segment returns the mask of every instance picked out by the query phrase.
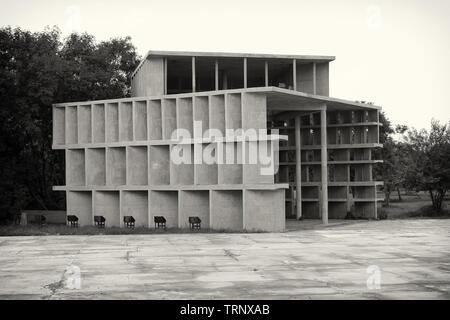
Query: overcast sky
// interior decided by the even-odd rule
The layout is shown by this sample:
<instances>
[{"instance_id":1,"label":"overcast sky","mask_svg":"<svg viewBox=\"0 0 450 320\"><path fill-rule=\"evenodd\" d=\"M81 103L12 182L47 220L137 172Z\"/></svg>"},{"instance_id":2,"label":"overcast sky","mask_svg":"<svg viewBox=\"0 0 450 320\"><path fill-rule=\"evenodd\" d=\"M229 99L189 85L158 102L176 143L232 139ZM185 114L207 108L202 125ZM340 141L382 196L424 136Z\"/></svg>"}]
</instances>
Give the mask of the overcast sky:
<instances>
[{"instance_id":1,"label":"overcast sky","mask_svg":"<svg viewBox=\"0 0 450 320\"><path fill-rule=\"evenodd\" d=\"M427 129L432 118L447 122L450 118L449 88L450 60L450 0L341 0L308 1L304 0L158 0L60 1L44 0L0 0L0 24L17 26L34 31L41 31L46 26L58 25L65 36L72 31L92 33L98 41L128 34L142 56L149 50L169 50L330 55L337 56L330 69L330 96L338 98L371 101L382 107L392 122Z\"/></svg>"}]
</instances>

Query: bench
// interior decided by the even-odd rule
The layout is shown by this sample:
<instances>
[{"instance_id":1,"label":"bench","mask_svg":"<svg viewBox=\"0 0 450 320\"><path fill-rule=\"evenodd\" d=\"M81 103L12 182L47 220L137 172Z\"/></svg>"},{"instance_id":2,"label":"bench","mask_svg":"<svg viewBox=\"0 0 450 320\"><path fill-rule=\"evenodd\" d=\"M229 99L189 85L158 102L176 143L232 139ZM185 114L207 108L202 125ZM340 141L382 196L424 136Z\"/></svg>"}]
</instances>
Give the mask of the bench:
<instances>
[{"instance_id":1,"label":"bench","mask_svg":"<svg viewBox=\"0 0 450 320\"><path fill-rule=\"evenodd\" d=\"M78 225L78 220L79 220L77 216L75 215L67 215L67 222L68 222L70 227L76 227L77 229Z\"/></svg>"},{"instance_id":2,"label":"bench","mask_svg":"<svg viewBox=\"0 0 450 320\"><path fill-rule=\"evenodd\" d=\"M99 228L105 228L105 222L106 220L104 216L94 216L94 224Z\"/></svg>"},{"instance_id":3,"label":"bench","mask_svg":"<svg viewBox=\"0 0 450 320\"><path fill-rule=\"evenodd\" d=\"M199 217L195 216L193 217L189 217L189 222L191 231L192 230L200 230L201 228L201 219Z\"/></svg>"},{"instance_id":4,"label":"bench","mask_svg":"<svg viewBox=\"0 0 450 320\"><path fill-rule=\"evenodd\" d=\"M155 229L157 229L161 228L166 229L166 219L162 216L156 216L154 217Z\"/></svg>"},{"instance_id":5,"label":"bench","mask_svg":"<svg viewBox=\"0 0 450 320\"><path fill-rule=\"evenodd\" d=\"M129 228L133 228L134 230L135 224L135 218L134 220L133 216L124 216L123 220L126 227Z\"/></svg>"}]
</instances>

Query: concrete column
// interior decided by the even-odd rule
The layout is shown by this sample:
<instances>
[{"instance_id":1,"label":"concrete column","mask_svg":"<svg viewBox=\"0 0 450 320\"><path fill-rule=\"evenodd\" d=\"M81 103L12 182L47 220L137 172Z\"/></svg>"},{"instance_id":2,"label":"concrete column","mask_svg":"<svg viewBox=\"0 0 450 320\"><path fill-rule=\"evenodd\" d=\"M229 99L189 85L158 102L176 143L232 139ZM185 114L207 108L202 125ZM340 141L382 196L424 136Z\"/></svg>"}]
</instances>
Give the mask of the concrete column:
<instances>
[{"instance_id":1,"label":"concrete column","mask_svg":"<svg viewBox=\"0 0 450 320\"><path fill-rule=\"evenodd\" d=\"M327 158L327 128L326 109L322 109L321 112L321 182L322 190L321 194L322 218L323 224L328 224L328 181Z\"/></svg>"},{"instance_id":2,"label":"concrete column","mask_svg":"<svg viewBox=\"0 0 450 320\"><path fill-rule=\"evenodd\" d=\"M167 58L164 58L164 94L167 94Z\"/></svg>"},{"instance_id":3,"label":"concrete column","mask_svg":"<svg viewBox=\"0 0 450 320\"><path fill-rule=\"evenodd\" d=\"M244 58L243 61L243 70L244 84L244 88L247 88L247 58Z\"/></svg>"},{"instance_id":4,"label":"concrete column","mask_svg":"<svg viewBox=\"0 0 450 320\"><path fill-rule=\"evenodd\" d=\"M266 87L269 86L268 71L268 61L265 61L265 85Z\"/></svg>"},{"instance_id":5,"label":"concrete column","mask_svg":"<svg viewBox=\"0 0 450 320\"><path fill-rule=\"evenodd\" d=\"M215 63L215 89L216 91L219 90L219 74L218 61L216 58Z\"/></svg>"},{"instance_id":6,"label":"concrete column","mask_svg":"<svg viewBox=\"0 0 450 320\"><path fill-rule=\"evenodd\" d=\"M296 59L293 59L293 88L296 92L297 90L296 74Z\"/></svg>"},{"instance_id":7,"label":"concrete column","mask_svg":"<svg viewBox=\"0 0 450 320\"><path fill-rule=\"evenodd\" d=\"M313 94L316 94L316 63L313 63Z\"/></svg>"},{"instance_id":8,"label":"concrete column","mask_svg":"<svg viewBox=\"0 0 450 320\"><path fill-rule=\"evenodd\" d=\"M192 92L196 92L196 81L195 64L195 57L192 57Z\"/></svg>"},{"instance_id":9,"label":"concrete column","mask_svg":"<svg viewBox=\"0 0 450 320\"><path fill-rule=\"evenodd\" d=\"M298 220L302 218L301 184L301 130L300 126L301 122L300 119L301 119L299 115L295 117L295 133L296 155L296 207L297 205L296 212L296 219Z\"/></svg>"}]
</instances>

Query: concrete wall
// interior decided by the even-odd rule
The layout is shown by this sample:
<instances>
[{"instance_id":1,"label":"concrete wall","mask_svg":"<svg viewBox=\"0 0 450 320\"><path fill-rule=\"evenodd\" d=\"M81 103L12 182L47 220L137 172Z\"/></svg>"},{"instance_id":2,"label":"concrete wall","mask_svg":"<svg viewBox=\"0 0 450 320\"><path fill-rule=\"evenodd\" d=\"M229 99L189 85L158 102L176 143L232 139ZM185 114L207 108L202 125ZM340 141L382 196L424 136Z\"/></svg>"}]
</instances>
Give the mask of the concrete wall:
<instances>
[{"instance_id":1,"label":"concrete wall","mask_svg":"<svg viewBox=\"0 0 450 320\"><path fill-rule=\"evenodd\" d=\"M149 153L149 185L166 185L170 184L170 155L169 146L161 145L163 146L154 146L150 146Z\"/></svg>"},{"instance_id":2,"label":"concrete wall","mask_svg":"<svg viewBox=\"0 0 450 320\"><path fill-rule=\"evenodd\" d=\"M133 124L132 107L132 103L128 102L129 103L122 102L119 105L119 139L122 141L132 141L133 139Z\"/></svg>"},{"instance_id":3,"label":"concrete wall","mask_svg":"<svg viewBox=\"0 0 450 320\"><path fill-rule=\"evenodd\" d=\"M285 222L284 205L285 197L284 190L275 190L271 191L263 190L244 190L244 229L256 231L261 230L276 232L284 231L285 227Z\"/></svg>"},{"instance_id":4,"label":"concrete wall","mask_svg":"<svg viewBox=\"0 0 450 320\"><path fill-rule=\"evenodd\" d=\"M173 132L176 128L177 124L176 115L176 100L174 99L164 99L161 101L162 109L162 117L163 121L162 123L163 139L170 140Z\"/></svg>"},{"instance_id":5,"label":"concrete wall","mask_svg":"<svg viewBox=\"0 0 450 320\"><path fill-rule=\"evenodd\" d=\"M93 119L92 120L92 130L93 134L92 141L95 143L104 143L105 141L105 124L106 126L105 119L105 108L104 104L95 104L94 106L93 104L92 115Z\"/></svg>"},{"instance_id":6,"label":"concrete wall","mask_svg":"<svg viewBox=\"0 0 450 320\"><path fill-rule=\"evenodd\" d=\"M92 194L89 190L88 192L68 191L67 194L67 215L75 215L79 218L79 222L78 222L80 226L88 226L93 224L92 203Z\"/></svg>"},{"instance_id":7,"label":"concrete wall","mask_svg":"<svg viewBox=\"0 0 450 320\"><path fill-rule=\"evenodd\" d=\"M244 130L251 129L267 129L267 101L266 96L261 94L255 93L242 93L242 127Z\"/></svg>"},{"instance_id":8,"label":"concrete wall","mask_svg":"<svg viewBox=\"0 0 450 320\"><path fill-rule=\"evenodd\" d=\"M92 133L92 128L91 109L90 105L80 105L78 108L78 143L90 143L92 139L91 135Z\"/></svg>"},{"instance_id":9,"label":"concrete wall","mask_svg":"<svg viewBox=\"0 0 450 320\"><path fill-rule=\"evenodd\" d=\"M102 216L106 218L105 226L110 227L120 227L121 225L120 209L119 202L119 191L95 191L94 194L94 215L98 216Z\"/></svg>"},{"instance_id":10,"label":"concrete wall","mask_svg":"<svg viewBox=\"0 0 450 320\"><path fill-rule=\"evenodd\" d=\"M164 77L164 58L153 57L149 57L142 65L140 69L136 73L131 83L132 87L132 97L149 96L153 96L160 95L164 94Z\"/></svg>"},{"instance_id":11,"label":"concrete wall","mask_svg":"<svg viewBox=\"0 0 450 320\"><path fill-rule=\"evenodd\" d=\"M220 229L229 230L241 230L243 227L243 207L242 190L236 191L211 191L211 211L210 224L212 229L222 230Z\"/></svg>"},{"instance_id":12,"label":"concrete wall","mask_svg":"<svg viewBox=\"0 0 450 320\"><path fill-rule=\"evenodd\" d=\"M149 225L152 226L154 225L154 216L161 216L165 217L166 221L166 228L178 228L178 191L150 191L150 218Z\"/></svg>"},{"instance_id":13,"label":"concrete wall","mask_svg":"<svg viewBox=\"0 0 450 320\"><path fill-rule=\"evenodd\" d=\"M203 132L213 127L225 133L225 128L236 129L243 128L266 128L266 99L264 94L235 93L211 94L181 98L159 98L125 99L117 101L101 101L76 105L54 106L55 148L66 150L66 175L67 185L63 188L69 192L68 208L76 208L86 224L93 224L92 215L104 215L107 219L107 225L122 225L123 215L133 215L139 224L153 227L153 216L158 215L166 216L168 226L188 228L188 216L200 216L203 228L208 228L212 217L214 228L243 229L243 190L273 184L273 176L261 176L259 167L249 169L242 166L242 145L234 142L225 144L223 164L194 164L194 149L199 147L203 154L212 153L215 157L220 154L217 148L211 148L207 141L184 144L182 148L192 163L178 165L171 161L170 149L179 148L171 139L173 130L183 127L193 134L193 120L201 120ZM226 164L227 158L231 155L231 164ZM66 140L73 142L66 145ZM88 211L80 211L89 207Z\"/></svg>"},{"instance_id":14,"label":"concrete wall","mask_svg":"<svg viewBox=\"0 0 450 320\"><path fill-rule=\"evenodd\" d=\"M122 219L121 223L123 224L123 216L133 216L135 220L135 227L149 227L149 216L148 191L133 191L131 192L127 191L123 191L121 199L121 213Z\"/></svg>"},{"instance_id":15,"label":"concrete wall","mask_svg":"<svg viewBox=\"0 0 450 320\"><path fill-rule=\"evenodd\" d=\"M128 155L127 164L127 185L148 185L148 154L147 147L143 146L130 146L127 150L127 157Z\"/></svg>"},{"instance_id":16,"label":"concrete wall","mask_svg":"<svg viewBox=\"0 0 450 320\"><path fill-rule=\"evenodd\" d=\"M86 183L85 176L85 149L69 149L66 153L66 181L67 185L83 185Z\"/></svg>"},{"instance_id":17,"label":"concrete wall","mask_svg":"<svg viewBox=\"0 0 450 320\"><path fill-rule=\"evenodd\" d=\"M134 107L133 111L134 123L134 140L139 141L143 141L147 140L147 105L146 101L136 101L133 106Z\"/></svg>"},{"instance_id":18,"label":"concrete wall","mask_svg":"<svg viewBox=\"0 0 450 320\"><path fill-rule=\"evenodd\" d=\"M179 194L178 213L179 211L179 224L178 224L180 228L189 228L189 224L188 219L191 216L198 216L201 220L201 228L209 228L209 191L180 191Z\"/></svg>"},{"instance_id":19,"label":"concrete wall","mask_svg":"<svg viewBox=\"0 0 450 320\"><path fill-rule=\"evenodd\" d=\"M65 143L65 108L56 107L54 108L53 109L53 144L56 145L64 145Z\"/></svg>"},{"instance_id":20,"label":"concrete wall","mask_svg":"<svg viewBox=\"0 0 450 320\"><path fill-rule=\"evenodd\" d=\"M149 103L148 112L148 134L149 140L157 140L162 139L162 117L161 104L161 100L151 100L147 103Z\"/></svg>"},{"instance_id":21,"label":"concrete wall","mask_svg":"<svg viewBox=\"0 0 450 320\"><path fill-rule=\"evenodd\" d=\"M297 64L296 71L297 90L303 92L307 93L314 94L313 81L313 66L312 62L307 64Z\"/></svg>"},{"instance_id":22,"label":"concrete wall","mask_svg":"<svg viewBox=\"0 0 450 320\"><path fill-rule=\"evenodd\" d=\"M87 182L86 180L87 185L106 185L106 157L105 148L93 148L91 149L86 149L86 176Z\"/></svg>"},{"instance_id":23,"label":"concrete wall","mask_svg":"<svg viewBox=\"0 0 450 320\"><path fill-rule=\"evenodd\" d=\"M176 100L176 109L177 117L176 115L177 123L177 128L182 129L184 129L188 131L191 137L193 136L193 111L192 98L180 98Z\"/></svg>"},{"instance_id":24,"label":"concrete wall","mask_svg":"<svg viewBox=\"0 0 450 320\"><path fill-rule=\"evenodd\" d=\"M124 147L119 147L115 148L107 148L107 172L106 181L108 185L122 185L126 184L126 151Z\"/></svg>"},{"instance_id":25,"label":"concrete wall","mask_svg":"<svg viewBox=\"0 0 450 320\"><path fill-rule=\"evenodd\" d=\"M329 96L329 63L327 62L325 63L316 63L316 94L318 95Z\"/></svg>"},{"instance_id":26,"label":"concrete wall","mask_svg":"<svg viewBox=\"0 0 450 320\"><path fill-rule=\"evenodd\" d=\"M65 116L65 143L68 144L76 144L78 141L78 128L77 111L77 107L75 106L68 106L70 107L66 107Z\"/></svg>"},{"instance_id":27,"label":"concrete wall","mask_svg":"<svg viewBox=\"0 0 450 320\"><path fill-rule=\"evenodd\" d=\"M209 102L209 124L211 129L215 129L220 130L223 136L225 132L225 106L224 95L211 95Z\"/></svg>"}]
</instances>

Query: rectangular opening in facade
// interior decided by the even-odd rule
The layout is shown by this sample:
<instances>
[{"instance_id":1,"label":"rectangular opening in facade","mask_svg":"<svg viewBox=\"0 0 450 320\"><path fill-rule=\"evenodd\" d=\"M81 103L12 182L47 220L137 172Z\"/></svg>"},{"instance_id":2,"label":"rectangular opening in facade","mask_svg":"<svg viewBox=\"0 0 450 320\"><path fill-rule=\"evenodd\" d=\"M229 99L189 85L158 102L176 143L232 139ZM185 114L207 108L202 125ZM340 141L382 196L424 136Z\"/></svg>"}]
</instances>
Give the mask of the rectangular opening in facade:
<instances>
[{"instance_id":1,"label":"rectangular opening in facade","mask_svg":"<svg viewBox=\"0 0 450 320\"><path fill-rule=\"evenodd\" d=\"M94 143L104 143L105 141L105 128L106 124L105 120L105 105L103 104L95 104L91 107L93 108L92 113L93 118L92 121L93 125L92 129L93 135L92 139Z\"/></svg>"},{"instance_id":2,"label":"rectangular opening in facade","mask_svg":"<svg viewBox=\"0 0 450 320\"><path fill-rule=\"evenodd\" d=\"M133 139L133 112L132 103L130 102L120 102L119 105L119 140L122 141L132 141Z\"/></svg>"},{"instance_id":3,"label":"rectangular opening in facade","mask_svg":"<svg viewBox=\"0 0 450 320\"><path fill-rule=\"evenodd\" d=\"M91 105L80 105L78 108L78 143L91 143L92 139L92 128L91 109Z\"/></svg>"},{"instance_id":4,"label":"rectangular opening in facade","mask_svg":"<svg viewBox=\"0 0 450 320\"><path fill-rule=\"evenodd\" d=\"M127 181L127 185L148 185L148 152L146 146L128 146L127 149L127 154L128 158L127 161L127 174L128 172Z\"/></svg>"},{"instance_id":5,"label":"rectangular opening in facade","mask_svg":"<svg viewBox=\"0 0 450 320\"><path fill-rule=\"evenodd\" d=\"M154 225L154 216L163 216L166 220L166 228L177 228L179 223L178 218L178 191L150 191L149 194L150 222L149 220L150 227Z\"/></svg>"},{"instance_id":6,"label":"rectangular opening in facade","mask_svg":"<svg viewBox=\"0 0 450 320\"><path fill-rule=\"evenodd\" d=\"M286 89L293 89L293 64L292 60L270 60L268 63L268 74L269 86L273 86Z\"/></svg>"},{"instance_id":7,"label":"rectangular opening in facade","mask_svg":"<svg viewBox=\"0 0 450 320\"><path fill-rule=\"evenodd\" d=\"M126 147L112 147L107 149L107 172L106 179L107 185L126 185Z\"/></svg>"},{"instance_id":8,"label":"rectangular opening in facade","mask_svg":"<svg viewBox=\"0 0 450 320\"><path fill-rule=\"evenodd\" d=\"M65 134L66 144L77 144L78 142L78 117L77 106L68 106L65 110Z\"/></svg>"},{"instance_id":9,"label":"rectangular opening in facade","mask_svg":"<svg viewBox=\"0 0 450 320\"><path fill-rule=\"evenodd\" d=\"M66 155L66 179L67 185L73 185L78 186L85 185L86 181L85 179L86 175L85 168L85 149L68 149Z\"/></svg>"},{"instance_id":10,"label":"rectangular opening in facade","mask_svg":"<svg viewBox=\"0 0 450 320\"><path fill-rule=\"evenodd\" d=\"M177 98L176 101L176 110L177 128L186 130L189 133L190 137L193 137L193 109L192 98Z\"/></svg>"},{"instance_id":11,"label":"rectangular opening in facade","mask_svg":"<svg viewBox=\"0 0 450 320\"><path fill-rule=\"evenodd\" d=\"M105 225L107 227L121 227L120 208L120 198L119 191L95 191L94 193L95 197L94 202L94 215L98 216L102 216L106 218Z\"/></svg>"},{"instance_id":12,"label":"rectangular opening in facade","mask_svg":"<svg viewBox=\"0 0 450 320\"><path fill-rule=\"evenodd\" d=\"M132 216L135 220L135 227L149 227L149 214L148 195L148 191L123 191L121 201L121 216Z\"/></svg>"},{"instance_id":13,"label":"rectangular opening in facade","mask_svg":"<svg viewBox=\"0 0 450 320\"><path fill-rule=\"evenodd\" d=\"M192 57L167 57L167 94L188 93L193 91L192 80Z\"/></svg>"},{"instance_id":14,"label":"rectangular opening in facade","mask_svg":"<svg viewBox=\"0 0 450 320\"><path fill-rule=\"evenodd\" d=\"M217 191L213 190L211 193L211 203L210 224L212 229L221 230L242 230L243 226L243 198L241 190L225 191Z\"/></svg>"},{"instance_id":15,"label":"rectangular opening in facade","mask_svg":"<svg viewBox=\"0 0 450 320\"><path fill-rule=\"evenodd\" d=\"M106 157L105 148L93 148L91 149L86 149L86 173L87 185L106 185Z\"/></svg>"},{"instance_id":16,"label":"rectangular opening in facade","mask_svg":"<svg viewBox=\"0 0 450 320\"><path fill-rule=\"evenodd\" d=\"M149 100L148 103L148 128L149 140L161 140L162 138L162 119L161 100Z\"/></svg>"},{"instance_id":17,"label":"rectangular opening in facade","mask_svg":"<svg viewBox=\"0 0 450 320\"><path fill-rule=\"evenodd\" d=\"M142 141L147 140L147 102L145 101L137 101L135 102L134 103L134 109L133 113L134 119L134 139L137 141Z\"/></svg>"},{"instance_id":18,"label":"rectangular opening in facade","mask_svg":"<svg viewBox=\"0 0 450 320\"><path fill-rule=\"evenodd\" d=\"M161 109L162 113L162 121L163 139L170 140L174 131L175 130L177 126L176 113L176 99L163 99L162 101L162 105Z\"/></svg>"},{"instance_id":19,"label":"rectangular opening in facade","mask_svg":"<svg viewBox=\"0 0 450 320\"><path fill-rule=\"evenodd\" d=\"M201 228L209 228L209 217L210 213L209 206L209 191L179 191L179 228L189 228L189 217L194 216L198 216L201 220Z\"/></svg>"},{"instance_id":20,"label":"rectangular opening in facade","mask_svg":"<svg viewBox=\"0 0 450 320\"><path fill-rule=\"evenodd\" d=\"M118 142L119 140L119 116L118 103L107 103L106 106L106 128L105 126L106 134L106 142Z\"/></svg>"},{"instance_id":21,"label":"rectangular opening in facade","mask_svg":"<svg viewBox=\"0 0 450 320\"><path fill-rule=\"evenodd\" d=\"M222 58L218 60L219 76L219 90L233 89L244 88L244 62L243 58Z\"/></svg>"},{"instance_id":22,"label":"rectangular opening in facade","mask_svg":"<svg viewBox=\"0 0 450 320\"><path fill-rule=\"evenodd\" d=\"M206 57L196 57L195 60L196 87L196 92L211 91L215 90L215 59Z\"/></svg>"},{"instance_id":23,"label":"rectangular opening in facade","mask_svg":"<svg viewBox=\"0 0 450 320\"><path fill-rule=\"evenodd\" d=\"M92 206L92 191L80 191L82 192L74 191L67 191L67 215L73 215L77 216L79 220L78 222L80 226L88 226L92 225L93 221Z\"/></svg>"},{"instance_id":24,"label":"rectangular opening in facade","mask_svg":"<svg viewBox=\"0 0 450 320\"><path fill-rule=\"evenodd\" d=\"M266 81L265 74L265 65L266 61L261 59L253 59L249 58L248 60L247 58L247 87L264 87L266 86L265 79Z\"/></svg>"},{"instance_id":25,"label":"rectangular opening in facade","mask_svg":"<svg viewBox=\"0 0 450 320\"><path fill-rule=\"evenodd\" d=\"M209 107L208 96L199 96L197 97L193 97L193 120L196 121L201 122L202 134L203 137L205 133L209 128Z\"/></svg>"},{"instance_id":26,"label":"rectangular opening in facade","mask_svg":"<svg viewBox=\"0 0 450 320\"><path fill-rule=\"evenodd\" d=\"M154 145L149 147L149 185L170 185L170 154L168 145L162 145L160 146Z\"/></svg>"},{"instance_id":27,"label":"rectangular opening in facade","mask_svg":"<svg viewBox=\"0 0 450 320\"><path fill-rule=\"evenodd\" d=\"M65 108L63 107L54 107L53 110L53 144L56 145L61 145L65 144Z\"/></svg>"}]
</instances>

